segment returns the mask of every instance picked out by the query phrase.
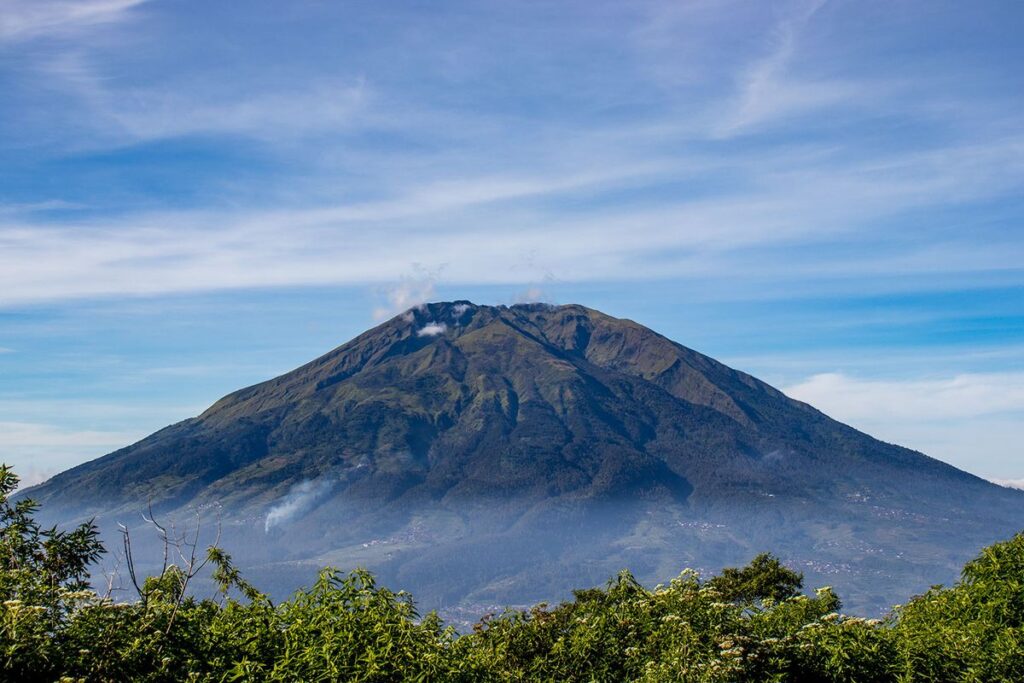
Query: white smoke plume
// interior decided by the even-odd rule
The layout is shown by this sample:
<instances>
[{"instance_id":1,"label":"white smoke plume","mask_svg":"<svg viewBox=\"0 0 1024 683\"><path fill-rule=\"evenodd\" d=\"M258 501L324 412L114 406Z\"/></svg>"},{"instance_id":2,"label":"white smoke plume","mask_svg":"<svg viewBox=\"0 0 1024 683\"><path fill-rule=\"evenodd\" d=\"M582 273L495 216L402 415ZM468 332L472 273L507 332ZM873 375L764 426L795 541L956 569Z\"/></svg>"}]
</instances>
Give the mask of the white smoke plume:
<instances>
[{"instance_id":1,"label":"white smoke plume","mask_svg":"<svg viewBox=\"0 0 1024 683\"><path fill-rule=\"evenodd\" d=\"M284 497L268 511L265 522L265 532L269 532L273 528L287 522L312 508L315 503L329 492L333 485L332 481L325 479L318 480L307 480L294 485Z\"/></svg>"},{"instance_id":2,"label":"white smoke plume","mask_svg":"<svg viewBox=\"0 0 1024 683\"><path fill-rule=\"evenodd\" d=\"M540 286L530 286L527 290L517 293L514 299L514 303L521 304L541 302L545 297L545 292Z\"/></svg>"},{"instance_id":3,"label":"white smoke plume","mask_svg":"<svg viewBox=\"0 0 1024 683\"><path fill-rule=\"evenodd\" d=\"M414 276L404 278L396 284L384 291L384 295L387 300L387 305L378 306L373 311L374 320L383 320L401 312L420 305L434 298L437 280L439 275L439 271L429 271L421 268L417 268Z\"/></svg>"},{"instance_id":4,"label":"white smoke plume","mask_svg":"<svg viewBox=\"0 0 1024 683\"><path fill-rule=\"evenodd\" d=\"M448 329L445 323L429 322L425 326L416 332L418 337L435 336L442 334Z\"/></svg>"},{"instance_id":5,"label":"white smoke plume","mask_svg":"<svg viewBox=\"0 0 1024 683\"><path fill-rule=\"evenodd\" d=\"M1024 479L992 479L991 482L1004 487L1024 490Z\"/></svg>"}]
</instances>

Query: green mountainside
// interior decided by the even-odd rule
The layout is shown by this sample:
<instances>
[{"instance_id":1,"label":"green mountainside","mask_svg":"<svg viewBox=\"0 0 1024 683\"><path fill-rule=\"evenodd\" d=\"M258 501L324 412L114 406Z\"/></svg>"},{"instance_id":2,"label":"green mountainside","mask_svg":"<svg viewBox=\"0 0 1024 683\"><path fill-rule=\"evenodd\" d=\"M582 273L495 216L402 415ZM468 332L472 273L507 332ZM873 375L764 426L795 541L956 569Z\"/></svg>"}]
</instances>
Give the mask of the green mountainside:
<instances>
[{"instance_id":1,"label":"green mountainside","mask_svg":"<svg viewBox=\"0 0 1024 683\"><path fill-rule=\"evenodd\" d=\"M221 519L238 541L237 558L262 584L288 591L312 577L319 565L367 566L396 587L412 589L427 607L474 608L563 597L570 588L600 582L627 565L645 582L667 581L683 564L707 570L744 562L767 547L807 575L810 583L837 585L853 610L877 611L935 582L948 581L980 547L1024 528L1024 492L1006 490L919 453L875 440L752 378L631 322L576 305L479 306L462 302L428 304L404 313L292 372L226 396L197 417L168 427L139 442L59 475L28 492L55 520L70 521L97 514L102 527L135 519L145 506L172 518L194 508Z\"/></svg>"}]
</instances>

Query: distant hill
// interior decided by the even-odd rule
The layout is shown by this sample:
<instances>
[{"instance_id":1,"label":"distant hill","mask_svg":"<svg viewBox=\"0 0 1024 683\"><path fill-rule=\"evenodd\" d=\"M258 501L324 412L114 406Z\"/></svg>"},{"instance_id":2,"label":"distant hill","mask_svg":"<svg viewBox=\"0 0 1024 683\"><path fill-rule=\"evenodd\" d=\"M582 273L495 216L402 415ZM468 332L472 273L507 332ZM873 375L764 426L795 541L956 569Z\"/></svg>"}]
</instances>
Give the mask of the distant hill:
<instances>
[{"instance_id":1,"label":"distant hill","mask_svg":"<svg viewBox=\"0 0 1024 683\"><path fill-rule=\"evenodd\" d=\"M938 582L952 581L958 568L981 547L1024 528L1024 493L994 485L922 454L873 439L751 377L634 323L577 305L480 306L460 301L424 305L404 313L290 373L228 395L195 418L172 425L126 448L65 472L28 491L52 517L66 522L95 514L108 529L116 519L134 521L147 505L173 519L194 508L223 520L225 545L261 584L292 589L323 564L370 567L394 586L414 590L423 605L473 609L564 597L569 588L602 581L626 565L647 582L668 581L684 565L715 570L769 549L806 574L808 584L836 585L852 610L876 611Z\"/></svg>"}]
</instances>

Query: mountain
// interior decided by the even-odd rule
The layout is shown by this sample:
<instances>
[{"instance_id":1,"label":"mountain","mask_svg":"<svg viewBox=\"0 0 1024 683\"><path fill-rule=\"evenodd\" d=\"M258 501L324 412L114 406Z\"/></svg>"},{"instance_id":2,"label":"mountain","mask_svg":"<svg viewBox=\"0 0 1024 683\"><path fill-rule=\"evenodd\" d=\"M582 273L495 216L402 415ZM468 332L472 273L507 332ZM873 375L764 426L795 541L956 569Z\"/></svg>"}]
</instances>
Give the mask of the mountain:
<instances>
[{"instance_id":1,"label":"mountain","mask_svg":"<svg viewBox=\"0 0 1024 683\"><path fill-rule=\"evenodd\" d=\"M650 583L667 581L686 565L709 571L745 561L759 550L769 549L808 575L808 583L836 585L852 610L877 611L937 582L949 581L978 548L1024 528L1024 493L999 487L917 452L875 440L753 378L642 327L578 305L481 306L462 301L423 305L396 317L290 373L228 395L195 418L174 424L126 448L64 472L28 492L54 520L69 521L95 515L108 530L115 521L134 523L146 506L169 519L186 519L193 512L220 520L225 544L255 580L281 593L305 581L322 564L369 566L390 584L413 591L429 607L474 608L561 598L570 587L600 582L625 566Z\"/></svg>"}]
</instances>

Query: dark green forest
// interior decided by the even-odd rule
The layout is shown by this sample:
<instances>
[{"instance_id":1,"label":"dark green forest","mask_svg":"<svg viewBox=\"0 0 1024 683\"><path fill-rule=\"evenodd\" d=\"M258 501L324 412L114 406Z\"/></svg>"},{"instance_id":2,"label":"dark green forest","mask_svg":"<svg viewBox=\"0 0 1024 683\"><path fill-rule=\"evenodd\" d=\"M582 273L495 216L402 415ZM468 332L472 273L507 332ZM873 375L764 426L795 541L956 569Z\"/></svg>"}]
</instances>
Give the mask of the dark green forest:
<instances>
[{"instance_id":1,"label":"dark green forest","mask_svg":"<svg viewBox=\"0 0 1024 683\"><path fill-rule=\"evenodd\" d=\"M876 620L843 615L839 597L827 587L805 595L802 577L768 554L759 555L747 567L726 569L710 579L686 570L668 584L646 589L625 570L603 587L577 590L571 602L488 616L462 635L433 614L419 615L412 596L376 585L370 573L323 570L316 584L276 604L243 578L220 547L210 547L203 556L180 555L175 544L159 576L141 577L134 570L127 536L122 572L128 575L135 599L112 599L90 574L106 551L92 523L68 530L41 527L33 518L38 508L32 501L9 499L19 480L8 467L0 468L0 679L15 681L847 681L1024 681L1024 533L987 548L963 568L961 579L951 587L934 587ZM219 591L203 599L188 584L201 571L211 572Z\"/></svg>"}]
</instances>

